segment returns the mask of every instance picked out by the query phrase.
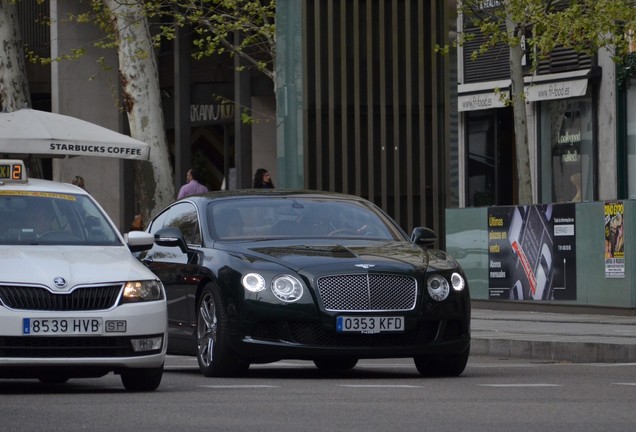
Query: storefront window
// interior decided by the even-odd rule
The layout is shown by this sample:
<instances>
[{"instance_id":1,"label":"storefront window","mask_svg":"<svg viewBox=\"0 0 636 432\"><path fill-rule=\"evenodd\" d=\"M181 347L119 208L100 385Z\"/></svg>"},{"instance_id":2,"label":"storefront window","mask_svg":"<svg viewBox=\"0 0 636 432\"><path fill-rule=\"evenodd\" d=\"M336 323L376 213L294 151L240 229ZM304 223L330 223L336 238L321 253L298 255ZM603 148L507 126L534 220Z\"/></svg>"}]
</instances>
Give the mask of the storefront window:
<instances>
[{"instance_id":1,"label":"storefront window","mask_svg":"<svg viewBox=\"0 0 636 432\"><path fill-rule=\"evenodd\" d=\"M467 136L466 144L467 162L466 206L508 205L513 203L515 178L514 174L514 145L512 108L506 108L466 112Z\"/></svg>"},{"instance_id":2,"label":"storefront window","mask_svg":"<svg viewBox=\"0 0 636 432\"><path fill-rule=\"evenodd\" d=\"M591 98L582 98L553 100L541 102L540 111L541 179L541 201L546 202L577 202L593 200L593 179L594 131Z\"/></svg>"},{"instance_id":3,"label":"storefront window","mask_svg":"<svg viewBox=\"0 0 636 432\"><path fill-rule=\"evenodd\" d=\"M632 168L636 166L636 87L636 83L632 82L627 91L627 172L627 177L628 185L627 190L629 199L633 199L636 198L636 171Z\"/></svg>"}]
</instances>

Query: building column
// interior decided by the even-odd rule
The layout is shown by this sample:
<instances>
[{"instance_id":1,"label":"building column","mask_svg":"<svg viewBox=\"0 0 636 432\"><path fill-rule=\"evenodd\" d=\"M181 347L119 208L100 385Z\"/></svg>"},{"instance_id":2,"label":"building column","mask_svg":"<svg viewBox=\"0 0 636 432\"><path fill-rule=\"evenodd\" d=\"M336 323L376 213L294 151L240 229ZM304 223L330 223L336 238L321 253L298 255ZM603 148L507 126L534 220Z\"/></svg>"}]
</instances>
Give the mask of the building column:
<instances>
[{"instance_id":1,"label":"building column","mask_svg":"<svg viewBox=\"0 0 636 432\"><path fill-rule=\"evenodd\" d=\"M191 50L190 28L178 28L176 34L174 45L174 93L175 99L174 103L175 117L175 191L179 191L180 188L185 182L186 175L192 164L191 151L191 129L190 108L191 100L190 96L191 82L190 66Z\"/></svg>"},{"instance_id":2,"label":"building column","mask_svg":"<svg viewBox=\"0 0 636 432\"><path fill-rule=\"evenodd\" d=\"M277 3L276 18L277 25L276 30L277 52L275 69L276 73L277 123L277 163L278 177L276 185L291 188L304 188L304 158L303 95L302 91L303 87L302 22L302 2L288 2L282 1Z\"/></svg>"}]
</instances>

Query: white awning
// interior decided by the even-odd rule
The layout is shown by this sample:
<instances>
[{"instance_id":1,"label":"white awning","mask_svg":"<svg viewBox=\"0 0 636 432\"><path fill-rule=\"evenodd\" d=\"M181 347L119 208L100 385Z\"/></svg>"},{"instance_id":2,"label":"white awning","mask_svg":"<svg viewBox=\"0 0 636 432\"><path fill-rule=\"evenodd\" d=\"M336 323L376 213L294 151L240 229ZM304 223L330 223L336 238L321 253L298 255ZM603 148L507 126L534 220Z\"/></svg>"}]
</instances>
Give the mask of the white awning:
<instances>
[{"instance_id":1,"label":"white awning","mask_svg":"<svg viewBox=\"0 0 636 432\"><path fill-rule=\"evenodd\" d=\"M150 145L126 135L80 119L60 114L26 108L8 113L0 113L0 154L24 155L28 154L47 157L92 156L139 160L148 160L150 151Z\"/></svg>"},{"instance_id":2,"label":"white awning","mask_svg":"<svg viewBox=\"0 0 636 432\"><path fill-rule=\"evenodd\" d=\"M526 101L531 102L578 97L584 96L587 92L588 78L591 72L589 68L574 71L541 75L528 76L524 77ZM504 93L508 98L511 81L508 79L485 82L462 84L458 84L458 105L456 109L460 112L505 107L500 96ZM503 90L497 93L496 89Z\"/></svg>"},{"instance_id":3,"label":"white awning","mask_svg":"<svg viewBox=\"0 0 636 432\"><path fill-rule=\"evenodd\" d=\"M586 94L587 90L588 79L576 79L578 80L561 81L557 82L530 84L525 87L526 100L531 102L578 97L584 96Z\"/></svg>"},{"instance_id":4,"label":"white awning","mask_svg":"<svg viewBox=\"0 0 636 432\"><path fill-rule=\"evenodd\" d=\"M466 111L481 110L495 108L501 108L505 107L505 101L509 96L509 91L496 92L492 91L483 93L464 95L458 95L458 99L457 110L460 112Z\"/></svg>"}]
</instances>

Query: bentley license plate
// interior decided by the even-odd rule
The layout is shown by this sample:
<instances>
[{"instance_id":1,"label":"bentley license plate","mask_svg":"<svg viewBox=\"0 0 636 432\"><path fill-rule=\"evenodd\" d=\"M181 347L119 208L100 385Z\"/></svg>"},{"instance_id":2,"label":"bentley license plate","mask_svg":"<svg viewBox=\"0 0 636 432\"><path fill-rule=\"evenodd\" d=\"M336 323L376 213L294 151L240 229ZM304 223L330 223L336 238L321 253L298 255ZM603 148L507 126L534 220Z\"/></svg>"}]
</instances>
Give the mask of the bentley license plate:
<instances>
[{"instance_id":1,"label":"bentley license plate","mask_svg":"<svg viewBox=\"0 0 636 432\"><path fill-rule=\"evenodd\" d=\"M102 318L23 318L23 335L88 335L103 334Z\"/></svg>"},{"instance_id":2,"label":"bentley license plate","mask_svg":"<svg viewBox=\"0 0 636 432\"><path fill-rule=\"evenodd\" d=\"M399 332L404 331L404 317L373 316L338 316L336 320L336 331L339 333L349 332L356 333L364 333L369 334L385 332Z\"/></svg>"}]
</instances>

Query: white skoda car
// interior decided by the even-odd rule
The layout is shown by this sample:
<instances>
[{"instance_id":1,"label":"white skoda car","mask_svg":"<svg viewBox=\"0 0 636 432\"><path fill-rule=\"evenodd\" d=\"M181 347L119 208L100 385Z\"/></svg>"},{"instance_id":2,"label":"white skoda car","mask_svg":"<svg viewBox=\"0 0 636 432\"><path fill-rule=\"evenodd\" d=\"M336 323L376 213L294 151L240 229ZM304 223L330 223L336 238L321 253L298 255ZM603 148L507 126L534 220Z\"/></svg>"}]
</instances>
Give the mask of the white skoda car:
<instances>
[{"instance_id":1,"label":"white skoda car","mask_svg":"<svg viewBox=\"0 0 636 432\"><path fill-rule=\"evenodd\" d=\"M86 191L73 185L27 178L24 164L18 160L0 160L0 378L34 378L46 383L63 383L72 378L100 377L112 372L120 375L124 387L130 391L153 391L160 385L167 343L167 309L163 285L151 271L133 257L131 251L147 250L153 243L153 235L141 232L132 232L123 237L101 207Z\"/></svg>"}]
</instances>

